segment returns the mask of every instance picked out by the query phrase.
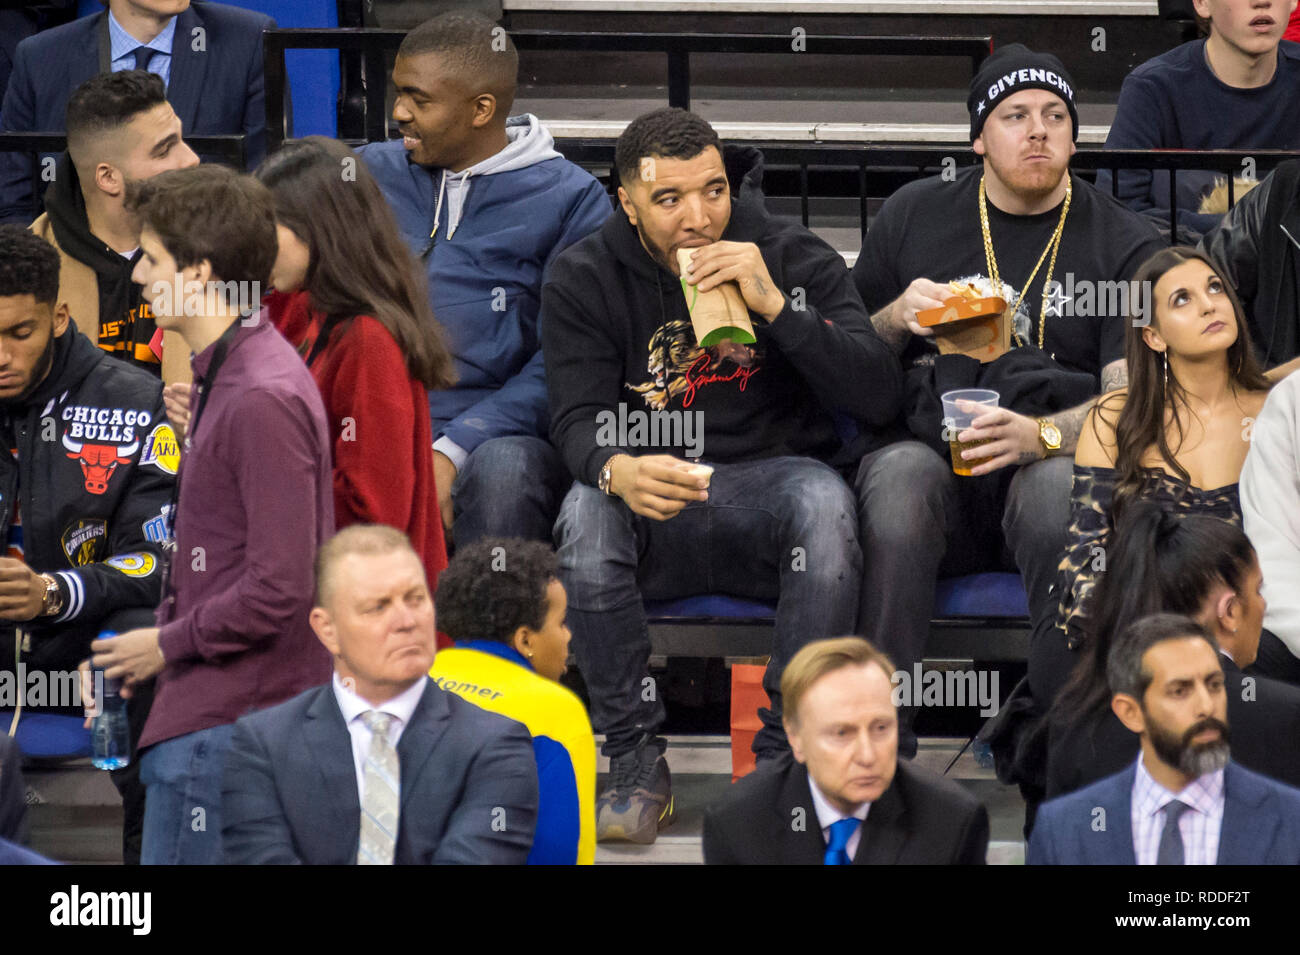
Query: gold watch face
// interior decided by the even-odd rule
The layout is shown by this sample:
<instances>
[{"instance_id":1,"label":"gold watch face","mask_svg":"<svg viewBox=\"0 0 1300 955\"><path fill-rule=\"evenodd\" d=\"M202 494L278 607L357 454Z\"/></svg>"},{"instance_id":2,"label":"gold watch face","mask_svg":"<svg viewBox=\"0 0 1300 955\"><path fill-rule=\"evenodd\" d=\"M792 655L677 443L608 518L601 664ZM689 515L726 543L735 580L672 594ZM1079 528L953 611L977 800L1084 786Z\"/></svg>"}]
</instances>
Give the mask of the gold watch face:
<instances>
[{"instance_id":1,"label":"gold watch face","mask_svg":"<svg viewBox=\"0 0 1300 955\"><path fill-rule=\"evenodd\" d=\"M1061 444L1062 436L1060 430L1054 425L1047 422L1043 422L1040 428L1040 435L1045 443L1051 450L1058 450Z\"/></svg>"}]
</instances>

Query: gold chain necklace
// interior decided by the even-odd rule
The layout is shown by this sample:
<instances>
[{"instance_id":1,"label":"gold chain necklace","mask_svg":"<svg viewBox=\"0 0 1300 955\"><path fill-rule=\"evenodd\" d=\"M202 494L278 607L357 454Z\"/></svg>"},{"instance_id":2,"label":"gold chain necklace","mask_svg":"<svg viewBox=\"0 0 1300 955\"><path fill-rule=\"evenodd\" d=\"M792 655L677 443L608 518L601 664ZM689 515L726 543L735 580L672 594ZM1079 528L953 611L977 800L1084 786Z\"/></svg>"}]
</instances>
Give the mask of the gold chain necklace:
<instances>
[{"instance_id":1,"label":"gold chain necklace","mask_svg":"<svg viewBox=\"0 0 1300 955\"><path fill-rule=\"evenodd\" d=\"M1023 285L1019 295L1009 311L1014 329L1014 318L1026 293L1048 253L1051 257L1044 283L1038 330L1038 346L1041 350L1044 345L1046 310L1050 294L1052 278L1065 223L1070 207L1072 195L1072 183L1067 172L1065 198L1060 218L1054 232L1033 270ZM985 181L982 175L979 185L979 210L986 261L994 294L1000 295L1001 285L997 264L993 248L986 203ZM1017 333L1016 338L1019 345L1027 344Z\"/></svg>"}]
</instances>

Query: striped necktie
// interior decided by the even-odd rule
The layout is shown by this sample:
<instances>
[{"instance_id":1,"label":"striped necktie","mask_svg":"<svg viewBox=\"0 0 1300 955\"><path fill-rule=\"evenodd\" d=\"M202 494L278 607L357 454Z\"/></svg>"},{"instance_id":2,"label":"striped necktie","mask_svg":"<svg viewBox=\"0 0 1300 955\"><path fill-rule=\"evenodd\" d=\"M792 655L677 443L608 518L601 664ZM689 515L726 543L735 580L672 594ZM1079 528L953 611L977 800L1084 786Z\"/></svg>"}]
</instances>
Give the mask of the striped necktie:
<instances>
[{"instance_id":1,"label":"striped necktie","mask_svg":"<svg viewBox=\"0 0 1300 955\"><path fill-rule=\"evenodd\" d=\"M388 731L394 717L377 711L370 710L361 714L361 719L371 734L371 744L364 763L359 845L357 859L358 865L392 865L394 860L400 807L400 769L398 755L388 738Z\"/></svg>"}]
</instances>

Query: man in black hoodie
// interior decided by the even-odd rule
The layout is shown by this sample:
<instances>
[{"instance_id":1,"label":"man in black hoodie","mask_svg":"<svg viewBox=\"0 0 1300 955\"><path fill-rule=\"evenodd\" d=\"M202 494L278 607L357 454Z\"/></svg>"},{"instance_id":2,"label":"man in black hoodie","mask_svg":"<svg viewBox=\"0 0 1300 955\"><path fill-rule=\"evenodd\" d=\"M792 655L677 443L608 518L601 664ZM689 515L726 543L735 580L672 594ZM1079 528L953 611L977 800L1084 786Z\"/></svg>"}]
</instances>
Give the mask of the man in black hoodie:
<instances>
[{"instance_id":1,"label":"man in black hoodie","mask_svg":"<svg viewBox=\"0 0 1300 955\"><path fill-rule=\"evenodd\" d=\"M170 502L179 459L179 445L165 415L160 381L143 371L108 357L72 326L67 307L58 301L59 262L57 253L45 242L17 225L0 226L0 548L0 671L17 671L19 688L43 685L52 691L44 699L22 693L25 713L41 706L80 715L80 702L48 698L69 682L97 634L151 623L161 593L163 545L170 536ZM134 763L113 775L124 796L126 861L137 860L144 799ZM149 695L137 693L127 705L133 740L138 738Z\"/></svg>"},{"instance_id":2,"label":"man in black hoodie","mask_svg":"<svg viewBox=\"0 0 1300 955\"><path fill-rule=\"evenodd\" d=\"M46 211L30 228L60 251L61 263L59 301L68 303L74 324L103 350L159 375L162 348L148 303L130 276L139 255L139 225L123 205L127 184L170 170L198 165L198 158L183 141L181 122L167 100L162 79L141 69L96 75L75 90L67 106L68 149L60 158L45 197ZM187 379L187 349L170 368L180 368Z\"/></svg>"},{"instance_id":3,"label":"man in black hoodie","mask_svg":"<svg viewBox=\"0 0 1300 955\"><path fill-rule=\"evenodd\" d=\"M542 335L552 416L552 436L577 480L563 503L556 530L563 581L570 596L568 619L596 730L605 733L611 780L597 803L597 838L651 843L674 812L662 737L663 706L648 672L649 641L642 599L720 593L778 601L775 645L764 683L772 702L753 745L759 758L780 756L789 749L782 727L779 679L785 663L807 641L853 630L861 564L853 494L828 462L841 452L845 426L885 427L899 412L902 370L889 348L877 337L839 254L803 227L769 217L762 203L762 157L754 148L724 150L712 126L689 112L667 108L638 117L622 134L615 150L623 212L558 257L542 294ZM734 281L754 326L754 341L738 336L701 348L691 322L686 299ZM695 250L684 274L678 265L677 250Z\"/></svg>"}]
</instances>

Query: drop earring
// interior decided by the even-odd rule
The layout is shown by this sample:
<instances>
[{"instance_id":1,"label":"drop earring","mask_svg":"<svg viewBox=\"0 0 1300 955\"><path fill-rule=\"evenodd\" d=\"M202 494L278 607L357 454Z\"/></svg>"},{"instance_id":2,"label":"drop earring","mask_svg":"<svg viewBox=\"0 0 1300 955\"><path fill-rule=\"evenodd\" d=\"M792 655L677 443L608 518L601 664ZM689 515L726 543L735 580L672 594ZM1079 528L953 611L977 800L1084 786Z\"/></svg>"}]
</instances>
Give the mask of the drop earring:
<instances>
[{"instance_id":1,"label":"drop earring","mask_svg":"<svg viewBox=\"0 0 1300 955\"><path fill-rule=\"evenodd\" d=\"M1166 353L1162 351L1161 355L1162 359L1163 377L1163 387L1167 392L1168 382L1168 362Z\"/></svg>"}]
</instances>

